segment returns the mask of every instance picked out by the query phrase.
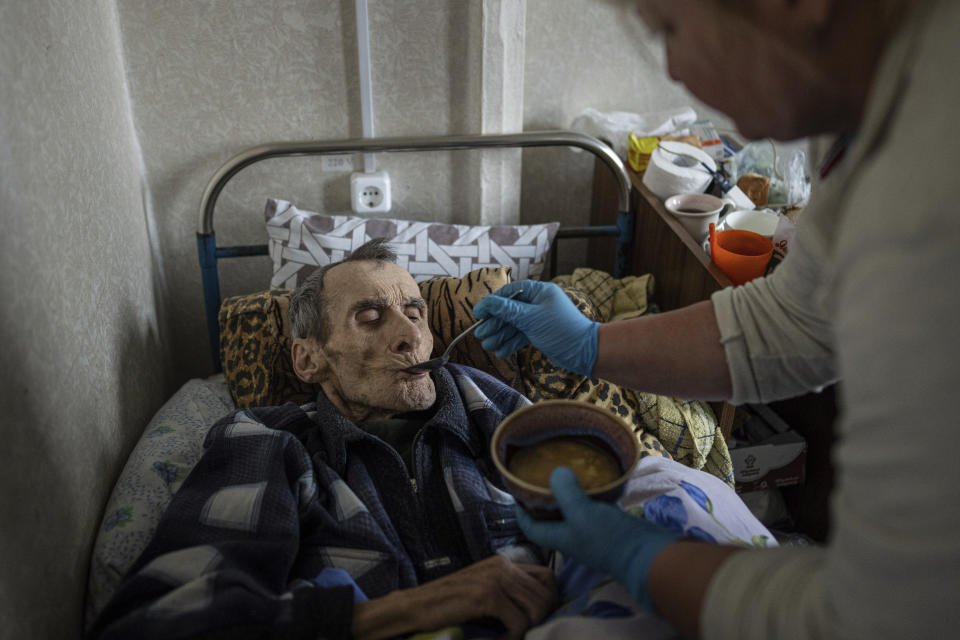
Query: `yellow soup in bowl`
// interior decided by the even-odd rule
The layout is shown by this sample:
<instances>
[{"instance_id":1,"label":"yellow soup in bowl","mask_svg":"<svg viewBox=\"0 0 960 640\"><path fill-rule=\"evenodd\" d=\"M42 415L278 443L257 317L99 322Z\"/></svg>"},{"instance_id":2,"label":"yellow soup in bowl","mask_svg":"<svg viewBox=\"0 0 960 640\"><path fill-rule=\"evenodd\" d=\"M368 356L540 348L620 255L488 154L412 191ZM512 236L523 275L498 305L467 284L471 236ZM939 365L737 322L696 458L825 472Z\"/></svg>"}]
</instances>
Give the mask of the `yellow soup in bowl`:
<instances>
[{"instance_id":1,"label":"yellow soup in bowl","mask_svg":"<svg viewBox=\"0 0 960 640\"><path fill-rule=\"evenodd\" d=\"M530 484L548 488L550 475L555 468L562 466L570 468L576 475L581 489L586 491L606 485L618 479L624 473L617 458L599 439L592 438L569 436L548 439L520 448L513 452L507 465L508 470L518 478Z\"/></svg>"}]
</instances>

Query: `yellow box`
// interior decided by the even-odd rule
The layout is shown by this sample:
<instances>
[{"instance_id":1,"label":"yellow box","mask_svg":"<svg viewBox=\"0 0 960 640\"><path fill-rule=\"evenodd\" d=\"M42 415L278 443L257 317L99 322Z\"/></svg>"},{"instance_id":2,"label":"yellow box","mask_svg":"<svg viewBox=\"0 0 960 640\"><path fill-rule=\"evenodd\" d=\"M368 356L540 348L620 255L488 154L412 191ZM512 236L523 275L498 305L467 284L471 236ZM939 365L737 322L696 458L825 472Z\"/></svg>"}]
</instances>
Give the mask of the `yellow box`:
<instances>
[{"instance_id":1,"label":"yellow box","mask_svg":"<svg viewBox=\"0 0 960 640\"><path fill-rule=\"evenodd\" d=\"M659 143L659 138L654 136L638 137L632 132L629 134L628 157L628 164L634 171L641 172L646 169L650 158L650 154L655 150Z\"/></svg>"}]
</instances>

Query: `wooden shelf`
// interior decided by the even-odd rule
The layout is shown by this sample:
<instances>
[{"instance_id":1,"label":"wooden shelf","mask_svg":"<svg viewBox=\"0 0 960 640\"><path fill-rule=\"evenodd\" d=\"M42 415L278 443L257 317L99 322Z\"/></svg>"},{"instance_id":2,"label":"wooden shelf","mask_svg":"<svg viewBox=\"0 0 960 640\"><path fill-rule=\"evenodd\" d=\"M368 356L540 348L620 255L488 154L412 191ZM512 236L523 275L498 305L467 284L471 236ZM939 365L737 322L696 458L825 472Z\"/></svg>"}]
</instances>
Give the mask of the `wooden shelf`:
<instances>
[{"instance_id":1,"label":"wooden shelf","mask_svg":"<svg viewBox=\"0 0 960 640\"><path fill-rule=\"evenodd\" d=\"M650 273L656 277L656 300L661 310L666 311L682 307L707 298L715 291L730 285L730 280L711 260L703 249L665 208L662 202L642 184L642 175L628 169L632 184L631 205L635 213L636 224L630 270L635 274ZM594 187L590 225L616 224L616 185L605 166L599 165L594 172ZM603 239L591 239L588 246L588 263L612 272L613 262L609 243Z\"/></svg>"},{"instance_id":2,"label":"wooden shelf","mask_svg":"<svg viewBox=\"0 0 960 640\"><path fill-rule=\"evenodd\" d=\"M642 182L642 176L630 171L635 195L636 228L633 261L633 273L655 273L657 278L658 299L662 310L672 310L706 299L714 292L732 284L727 276L715 265L699 243L691 237L684 227L665 208L659 198L650 192Z\"/></svg>"}]
</instances>

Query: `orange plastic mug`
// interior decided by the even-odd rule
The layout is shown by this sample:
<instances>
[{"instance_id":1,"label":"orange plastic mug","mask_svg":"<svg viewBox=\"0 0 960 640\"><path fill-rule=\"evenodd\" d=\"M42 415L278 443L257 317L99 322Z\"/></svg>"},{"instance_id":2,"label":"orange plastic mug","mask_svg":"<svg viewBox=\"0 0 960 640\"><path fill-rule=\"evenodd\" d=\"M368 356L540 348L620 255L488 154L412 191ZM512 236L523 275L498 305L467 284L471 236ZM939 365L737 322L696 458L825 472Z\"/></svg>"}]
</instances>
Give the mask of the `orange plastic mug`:
<instances>
[{"instance_id":1,"label":"orange plastic mug","mask_svg":"<svg viewBox=\"0 0 960 640\"><path fill-rule=\"evenodd\" d=\"M717 232L712 222L709 226L709 236L712 261L728 276L735 286L764 275L773 252L773 245L770 239L751 231L734 229Z\"/></svg>"}]
</instances>

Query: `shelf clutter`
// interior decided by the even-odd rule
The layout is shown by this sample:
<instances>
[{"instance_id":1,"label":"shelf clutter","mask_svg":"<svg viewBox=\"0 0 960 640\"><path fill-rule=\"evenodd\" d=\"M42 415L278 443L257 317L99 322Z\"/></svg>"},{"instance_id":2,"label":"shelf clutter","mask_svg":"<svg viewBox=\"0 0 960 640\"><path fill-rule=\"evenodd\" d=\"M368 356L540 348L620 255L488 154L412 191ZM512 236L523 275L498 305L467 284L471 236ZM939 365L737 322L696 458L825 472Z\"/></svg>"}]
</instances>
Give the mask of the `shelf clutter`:
<instances>
[{"instance_id":1,"label":"shelf clutter","mask_svg":"<svg viewBox=\"0 0 960 640\"><path fill-rule=\"evenodd\" d=\"M830 451L834 441L833 424L837 414L836 393L832 386L822 391L772 403L767 406L786 422L797 437L804 440L803 475L785 486L785 479L768 473L756 473L754 479L740 482L741 497L761 518L782 543L786 540L823 543L830 532L829 496L834 482ZM733 284L728 276L712 261L707 243L698 243L659 197L643 183L645 173L628 167L634 196L630 204L635 214L634 246L631 258L631 273L652 274L656 280L655 302L662 312L677 309L708 299L715 291ZM784 219L795 224L802 216L804 202L794 187L809 188L810 184L802 169L806 167L804 152L817 150L815 144L792 147L778 142L758 141L750 143L749 155L776 168L781 177L797 175L803 183L785 190L784 183L773 171L766 210L776 208L774 215L780 224ZM614 224L617 213L616 185L604 165L596 163L590 224ZM740 177L731 169L734 155L746 160L734 134L720 129L725 155L720 165L731 184ZM742 420L743 407L717 402L711 404L724 437L731 436L734 423ZM769 220L763 209L753 208L739 216L729 217L733 210L725 213L718 228L727 229L726 222L751 221L758 224L758 232L769 235ZM591 264L613 264L608 245L601 238L589 242L588 253ZM745 491L746 483L759 478L767 480L768 488ZM628 141L629 132L618 136L598 136L621 143L610 145L619 150ZM787 247L782 245L777 247L767 271L775 267ZM742 161L737 166L762 176L765 172ZM640 128L633 128L634 136L653 135ZM688 126L697 120L695 114L689 114ZM793 206L775 206L789 199ZM778 467L777 474L786 473Z\"/></svg>"}]
</instances>

